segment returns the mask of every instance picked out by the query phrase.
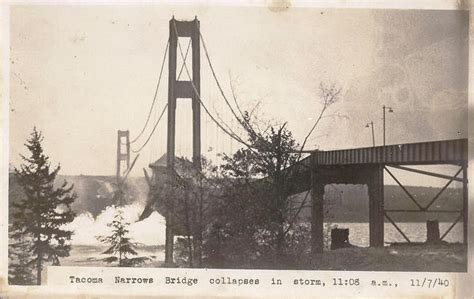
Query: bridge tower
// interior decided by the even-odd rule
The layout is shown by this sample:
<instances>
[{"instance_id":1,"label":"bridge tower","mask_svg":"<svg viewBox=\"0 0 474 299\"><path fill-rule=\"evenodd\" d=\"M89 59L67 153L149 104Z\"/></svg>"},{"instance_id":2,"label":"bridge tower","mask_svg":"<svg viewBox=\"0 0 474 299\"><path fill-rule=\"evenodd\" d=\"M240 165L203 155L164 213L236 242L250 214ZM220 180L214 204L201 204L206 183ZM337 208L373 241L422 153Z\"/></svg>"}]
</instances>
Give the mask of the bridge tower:
<instances>
[{"instance_id":1,"label":"bridge tower","mask_svg":"<svg viewBox=\"0 0 474 299\"><path fill-rule=\"evenodd\" d=\"M129 131L122 131L118 130L117 139L117 155L116 178L119 183L120 178L129 167L130 165L130 148L129 135Z\"/></svg>"},{"instance_id":2,"label":"bridge tower","mask_svg":"<svg viewBox=\"0 0 474 299\"><path fill-rule=\"evenodd\" d=\"M187 99L191 99L192 103L193 126L193 162L194 166L200 169L201 165L201 141L200 118L200 37L199 29L200 24L197 18L191 21L176 21L173 16L169 23L169 72L168 95L168 126L167 139L167 167L170 171L174 168L175 156L176 114L176 102L178 98ZM192 55L192 80L177 80L177 67L178 41L179 37L187 37L191 39ZM174 233L172 229L173 221L172 206L165 217L166 221L165 261L167 265L173 264L173 245Z\"/></svg>"}]
</instances>

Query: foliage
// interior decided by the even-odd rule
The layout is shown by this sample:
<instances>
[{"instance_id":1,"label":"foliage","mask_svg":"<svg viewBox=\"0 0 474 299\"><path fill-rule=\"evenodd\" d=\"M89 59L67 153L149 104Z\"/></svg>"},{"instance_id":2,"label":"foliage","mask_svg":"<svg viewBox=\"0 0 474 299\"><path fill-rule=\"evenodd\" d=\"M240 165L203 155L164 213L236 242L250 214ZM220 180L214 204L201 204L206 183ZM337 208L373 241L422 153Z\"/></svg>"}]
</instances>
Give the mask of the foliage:
<instances>
[{"instance_id":1,"label":"foliage","mask_svg":"<svg viewBox=\"0 0 474 299\"><path fill-rule=\"evenodd\" d=\"M174 245L174 249L175 253L174 260L176 266L181 267L192 266L194 265L190 264L191 261L195 255L195 253L193 257L193 252L191 251L190 253L189 248L192 248L193 244L192 240L192 236L188 237L189 236L182 237L180 236L176 238Z\"/></svg>"},{"instance_id":2,"label":"foliage","mask_svg":"<svg viewBox=\"0 0 474 299\"><path fill-rule=\"evenodd\" d=\"M207 228L212 217L212 203L217 197L219 190L218 183L219 179L216 175L217 168L202 156L200 163L192 162L184 158L175 158L173 170L163 166L157 166L153 170L153 183L150 183L150 190L147 202L143 211L139 218L139 221L145 219L155 210L164 215L167 220L167 226L172 230L174 235L183 236L179 240L176 250L176 254L179 260L178 266L199 267L202 265L202 253L203 235Z\"/></svg>"},{"instance_id":3,"label":"foliage","mask_svg":"<svg viewBox=\"0 0 474 299\"><path fill-rule=\"evenodd\" d=\"M129 256L135 256L139 254L136 251L136 244L132 242L128 236L129 230L126 228L131 224L124 221L122 209L117 209L112 221L106 225L112 228L111 234L106 236L98 236L97 239L101 242L110 246L102 254L112 255L103 259L107 263L118 262L118 267L130 267L139 266L152 259L148 257L134 257L130 258Z\"/></svg>"},{"instance_id":4,"label":"foliage","mask_svg":"<svg viewBox=\"0 0 474 299\"><path fill-rule=\"evenodd\" d=\"M239 149L233 156L224 156L225 163L222 168L224 173L233 183L232 189L244 194L229 194L233 202L236 202L243 214L237 221L243 221L248 227L243 230L254 229L244 234L240 233L241 236L256 238L257 243L253 247L257 246L264 256L273 256L272 260L283 261L287 245L286 236L289 226L293 224L291 204L289 197L293 188L292 172L287 170L298 162L298 146L291 133L284 124L276 127L269 127L265 132L249 131L249 142L252 147ZM246 215L249 207L253 208L252 215ZM247 187L240 186L243 182ZM250 121L244 115L246 122Z\"/></svg>"},{"instance_id":5,"label":"foliage","mask_svg":"<svg viewBox=\"0 0 474 299\"><path fill-rule=\"evenodd\" d=\"M296 141L286 124L267 124L263 131L252 111L241 111L234 93L235 109L227 102L237 120L247 134L246 146L231 155L223 154L224 163L221 167L223 182L222 193L213 210L214 221L208 233L206 243L206 261L209 265L220 267L248 266L253 267L295 267L294 261L298 259L299 255L307 252L309 244L309 231L307 226L303 226L298 223L298 215L307 203L308 193L300 204L295 203L292 198L298 178L298 167L306 141L318 125L327 109L338 100L340 90L334 86L327 87L321 84L320 93L322 108L316 120L301 146Z\"/></svg>"},{"instance_id":6,"label":"foliage","mask_svg":"<svg viewBox=\"0 0 474 299\"><path fill-rule=\"evenodd\" d=\"M9 284L18 285L29 285L33 284L36 278L33 274L33 269L32 265L28 265L31 258L30 250L31 238L28 239L25 235L21 237L16 239L11 239L8 250L9 265L8 270L8 278ZM11 234L11 228L10 230L10 236Z\"/></svg>"},{"instance_id":7,"label":"foliage","mask_svg":"<svg viewBox=\"0 0 474 299\"><path fill-rule=\"evenodd\" d=\"M37 284L41 284L41 273L44 262L52 262L54 266L60 264L59 258L69 256L70 246L67 242L71 239L72 232L61 228L65 224L72 222L75 216L71 209L71 205L77 196L73 191L73 185L69 186L65 180L59 188L54 188L54 182L60 169L60 165L51 171L49 159L44 153L42 145L43 137L35 128L25 145L31 154L29 158L21 155L24 162L19 169L15 168L15 176L24 192L24 197L11 205L14 209L11 236L14 240L22 240L22 238L32 238L32 243L29 249L31 256L26 266L35 266L37 273Z\"/></svg>"},{"instance_id":8,"label":"foliage","mask_svg":"<svg viewBox=\"0 0 474 299\"><path fill-rule=\"evenodd\" d=\"M265 219L264 210L260 208L258 193L252 193L252 185L242 180L224 180L222 183L221 197L213 202L212 222L208 227L204 235L204 242L203 247L205 264L210 267L225 268L244 267L250 267L261 254L264 250L265 244L261 242L261 232L259 229L265 225Z\"/></svg>"}]
</instances>

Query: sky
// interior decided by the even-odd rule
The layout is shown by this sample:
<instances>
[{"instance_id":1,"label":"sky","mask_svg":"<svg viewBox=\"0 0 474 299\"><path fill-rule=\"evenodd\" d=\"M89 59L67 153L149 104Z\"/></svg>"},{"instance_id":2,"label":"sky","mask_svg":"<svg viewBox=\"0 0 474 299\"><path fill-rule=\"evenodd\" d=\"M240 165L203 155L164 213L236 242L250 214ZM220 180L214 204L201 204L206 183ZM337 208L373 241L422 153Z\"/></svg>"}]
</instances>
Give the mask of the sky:
<instances>
[{"instance_id":1,"label":"sky","mask_svg":"<svg viewBox=\"0 0 474 299\"><path fill-rule=\"evenodd\" d=\"M53 164L61 163L61 174L115 175L117 130L130 130L131 140L142 130L152 102L168 37L169 21L173 15L180 20L193 19L196 15L200 21L202 34L214 68L226 95L231 96L230 82L234 86L239 102L244 109L251 109L258 103L257 113L260 119L280 123L286 122L298 142L302 142L322 107L319 95L320 83L339 86L342 91L338 102L332 106L309 140L306 149L326 150L372 146L372 134L365 124L374 121L376 145L382 144L382 105L390 106L395 111L386 117L386 139L388 144L467 138L468 32L468 13L459 11L339 9L295 8L281 11L252 7L176 7L160 5L74 6L11 6L10 25L10 164L17 167L21 161L18 154L27 152L23 144L35 125L43 133L45 149ZM239 129L221 98L201 49L201 97L212 113L217 114L239 133ZM202 110L202 153L214 160L218 153L235 151L240 145L218 130ZM141 154L131 175L142 176L142 169L165 153L166 147L166 114ZM191 151L191 101L183 99L178 101L176 146L178 155L189 155ZM144 134L131 148L137 149L144 143L167 100L167 69L166 65L151 120ZM433 184L437 183L420 178L418 184ZM186 49L187 41L181 40L182 48Z\"/></svg>"}]
</instances>

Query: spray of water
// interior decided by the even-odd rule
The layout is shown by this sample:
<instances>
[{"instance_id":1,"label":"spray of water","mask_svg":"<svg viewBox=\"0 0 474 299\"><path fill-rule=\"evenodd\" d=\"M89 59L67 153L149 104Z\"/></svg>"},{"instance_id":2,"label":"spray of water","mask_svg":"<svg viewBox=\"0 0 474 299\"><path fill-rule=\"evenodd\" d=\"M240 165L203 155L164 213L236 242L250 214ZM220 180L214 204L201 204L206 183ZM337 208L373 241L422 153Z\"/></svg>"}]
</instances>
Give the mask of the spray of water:
<instances>
[{"instance_id":1,"label":"spray of water","mask_svg":"<svg viewBox=\"0 0 474 299\"><path fill-rule=\"evenodd\" d=\"M96 236L109 234L112 229L106 225L111 222L118 209L122 210L125 221L131 223L129 227L129 235L133 242L137 242L146 245L162 245L165 241L165 222L164 217L154 211L149 217L142 221L136 222L140 214L143 210L143 205L140 203L134 203L122 207L108 206L94 219L90 212L85 212L75 217L74 221L65 226L64 229L72 230L74 233L71 241L72 245L84 245L97 246L101 245Z\"/></svg>"}]
</instances>

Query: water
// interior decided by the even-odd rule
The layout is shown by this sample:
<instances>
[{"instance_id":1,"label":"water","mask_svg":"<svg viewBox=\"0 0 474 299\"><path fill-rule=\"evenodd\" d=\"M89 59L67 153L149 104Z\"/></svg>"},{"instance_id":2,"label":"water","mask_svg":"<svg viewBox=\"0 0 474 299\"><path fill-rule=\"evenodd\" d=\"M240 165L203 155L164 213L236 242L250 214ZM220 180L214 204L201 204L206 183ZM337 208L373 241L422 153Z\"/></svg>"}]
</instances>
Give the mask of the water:
<instances>
[{"instance_id":1,"label":"water","mask_svg":"<svg viewBox=\"0 0 474 299\"><path fill-rule=\"evenodd\" d=\"M369 223L331 223L332 227L343 228L349 228L349 240L351 244L358 246L366 247L369 246ZM407 237L413 242L422 242L426 241L426 223L397 223L397 224ZM384 240L386 243L395 242L407 242L391 223L384 223ZM463 231L462 222L457 223L443 240L449 242L463 242ZM441 237L444 233L453 223L444 222L439 223L440 233Z\"/></svg>"},{"instance_id":2,"label":"water","mask_svg":"<svg viewBox=\"0 0 474 299\"><path fill-rule=\"evenodd\" d=\"M130 223L129 230L129 236L133 241L147 246L162 245L165 243L165 227L164 218L156 212L143 221L137 222L138 216L143 209L140 205L130 205L123 208L125 220ZM72 238L72 245L104 246L96 238L97 235L106 235L110 233L110 228L106 225L112 221L116 208L112 206L107 208L95 219L88 213L79 214L72 223L68 224L66 228L74 231ZM344 228L349 228L349 240L351 244L364 247L369 246L369 223L344 223L332 222L325 224L329 224L333 227ZM424 242L426 239L426 223L401 222L397 224L412 242ZM391 223L384 223L384 241L388 243L393 242L407 242ZM444 239L446 242L463 242L463 237L462 222L458 222ZM452 223L446 222L440 222L440 235L442 236Z\"/></svg>"},{"instance_id":3,"label":"water","mask_svg":"<svg viewBox=\"0 0 474 299\"><path fill-rule=\"evenodd\" d=\"M73 244L70 256L61 260L62 265L75 266L101 266L108 265L100 260L106 256L101 253L107 248L96 239L95 235L104 234L109 229L106 224L112 220L115 208L112 207L107 209L98 217L94 219L89 215L81 213L81 217L77 217L70 227L75 231L72 241ZM162 217L156 212L145 221L141 222L134 222L138 216L135 210L130 207L124 217L131 222L129 235L134 242L139 242L146 247L140 246L138 249L140 255L149 256L153 256L153 262L146 266L160 266L162 261L164 261L164 248L155 246L164 244L165 227ZM326 223L332 227L345 228L349 228L349 240L351 244L362 247L369 247L369 223ZM426 223L396 223L408 237L412 242L424 242L426 239ZM405 242L405 240L391 223L384 223L384 230L385 234L384 238L385 242ZM456 224L444 240L450 242L462 242L463 238L462 222ZM441 236L451 225L451 223L445 222L439 223ZM141 209L134 209L138 211Z\"/></svg>"}]
</instances>

